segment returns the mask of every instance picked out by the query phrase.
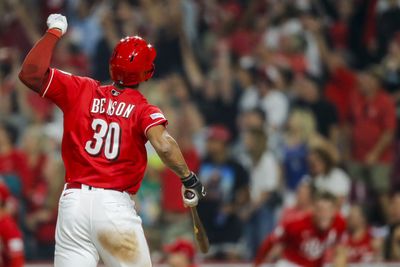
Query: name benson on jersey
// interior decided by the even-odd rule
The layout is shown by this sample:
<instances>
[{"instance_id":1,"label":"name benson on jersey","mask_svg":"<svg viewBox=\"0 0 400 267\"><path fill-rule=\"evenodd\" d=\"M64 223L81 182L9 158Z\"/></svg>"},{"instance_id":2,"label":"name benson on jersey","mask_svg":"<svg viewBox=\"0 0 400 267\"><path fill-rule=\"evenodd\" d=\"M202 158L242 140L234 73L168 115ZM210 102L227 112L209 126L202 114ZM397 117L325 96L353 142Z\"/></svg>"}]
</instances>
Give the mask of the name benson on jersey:
<instances>
[{"instance_id":1,"label":"name benson on jersey","mask_svg":"<svg viewBox=\"0 0 400 267\"><path fill-rule=\"evenodd\" d=\"M115 101L105 98L94 98L92 102L91 109L91 113L96 113L103 114L105 113L110 116L121 116L125 118L129 118L135 106L136 105L130 104L126 104L125 102L121 102Z\"/></svg>"}]
</instances>

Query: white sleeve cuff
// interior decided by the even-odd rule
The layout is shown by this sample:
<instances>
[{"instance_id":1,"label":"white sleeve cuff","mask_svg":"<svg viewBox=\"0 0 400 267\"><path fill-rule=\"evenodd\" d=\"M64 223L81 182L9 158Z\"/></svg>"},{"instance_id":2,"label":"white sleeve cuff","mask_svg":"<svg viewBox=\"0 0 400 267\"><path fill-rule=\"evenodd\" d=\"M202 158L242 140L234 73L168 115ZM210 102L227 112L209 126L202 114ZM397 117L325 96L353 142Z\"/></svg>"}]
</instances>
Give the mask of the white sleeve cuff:
<instances>
[{"instance_id":1,"label":"white sleeve cuff","mask_svg":"<svg viewBox=\"0 0 400 267\"><path fill-rule=\"evenodd\" d=\"M50 78L44 91L42 95L40 96L44 98L50 86L54 76L54 70L52 67L50 70Z\"/></svg>"}]
</instances>

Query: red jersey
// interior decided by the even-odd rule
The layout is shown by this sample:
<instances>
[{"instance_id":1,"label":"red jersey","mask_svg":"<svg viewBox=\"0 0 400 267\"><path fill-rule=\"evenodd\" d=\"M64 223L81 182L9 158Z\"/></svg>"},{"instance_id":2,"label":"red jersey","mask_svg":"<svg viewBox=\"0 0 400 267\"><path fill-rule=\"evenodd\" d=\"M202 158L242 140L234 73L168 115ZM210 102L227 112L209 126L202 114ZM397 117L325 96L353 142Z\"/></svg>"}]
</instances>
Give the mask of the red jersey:
<instances>
[{"instance_id":1,"label":"red jersey","mask_svg":"<svg viewBox=\"0 0 400 267\"><path fill-rule=\"evenodd\" d=\"M259 250L256 257L256 263L260 264L275 243L283 243L284 248L282 257L288 261L301 266L312 267L318 267L322 266L325 252L339 241L342 237L342 235L345 230L345 221L338 213L334 218L331 227L326 231L320 231L315 225L313 221L313 215L310 214L298 220L293 220L286 224L278 226L270 236L264 241Z\"/></svg>"},{"instance_id":2,"label":"red jersey","mask_svg":"<svg viewBox=\"0 0 400 267\"><path fill-rule=\"evenodd\" d=\"M339 67L332 71L330 78L326 84L324 90L326 98L333 104L334 104L338 113L340 123L345 123L348 117L351 109L351 97L355 90L356 85L357 81L357 77L351 70L344 67Z\"/></svg>"},{"instance_id":3,"label":"red jersey","mask_svg":"<svg viewBox=\"0 0 400 267\"><path fill-rule=\"evenodd\" d=\"M22 267L24 263L24 257L23 242L21 233L12 217L9 215L1 215L0 220L0 267Z\"/></svg>"},{"instance_id":4,"label":"red jersey","mask_svg":"<svg viewBox=\"0 0 400 267\"><path fill-rule=\"evenodd\" d=\"M370 231L368 229L360 239L356 240L348 233L344 234L343 243L346 247L348 258L348 263L368 262L372 262L374 258L374 251L372 241L373 241L373 237Z\"/></svg>"},{"instance_id":5,"label":"red jersey","mask_svg":"<svg viewBox=\"0 0 400 267\"><path fill-rule=\"evenodd\" d=\"M130 89L119 89L111 85L101 86L99 82L89 78L76 76L56 69L50 69L49 78L40 92L41 96L50 99L64 112L64 131L62 143L62 155L66 171L66 182L76 182L92 186L136 193L140 186L147 164L147 156L145 146L147 141L146 133L150 127L158 125L166 125L167 121L158 107L149 104L145 98L138 90Z\"/></svg>"},{"instance_id":6,"label":"red jersey","mask_svg":"<svg viewBox=\"0 0 400 267\"><path fill-rule=\"evenodd\" d=\"M357 161L363 162L368 154L374 147L386 130L396 130L396 110L394 102L388 94L380 89L372 99L369 99L359 92L355 92L353 95L350 108L350 121L352 124L352 138L353 142L352 153L353 159ZM388 163L393 160L394 152L393 146L388 145L383 151L378 161L382 163Z\"/></svg>"},{"instance_id":7,"label":"red jersey","mask_svg":"<svg viewBox=\"0 0 400 267\"><path fill-rule=\"evenodd\" d=\"M283 209L280 220L279 224L285 225L292 221L300 220L311 213L310 210L301 210L294 206L295 207L290 207Z\"/></svg>"}]
</instances>

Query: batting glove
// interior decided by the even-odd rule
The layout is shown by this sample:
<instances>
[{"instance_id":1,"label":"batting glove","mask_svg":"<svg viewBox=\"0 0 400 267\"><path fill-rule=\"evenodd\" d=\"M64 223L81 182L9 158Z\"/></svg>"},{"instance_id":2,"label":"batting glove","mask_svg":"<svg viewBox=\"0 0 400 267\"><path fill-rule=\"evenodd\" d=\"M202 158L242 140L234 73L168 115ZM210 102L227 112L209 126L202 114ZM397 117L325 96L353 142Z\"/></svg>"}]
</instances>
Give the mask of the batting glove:
<instances>
[{"instance_id":1,"label":"batting glove","mask_svg":"<svg viewBox=\"0 0 400 267\"><path fill-rule=\"evenodd\" d=\"M199 198L195 191L192 189L186 189L183 185L182 188L182 194L183 202L185 207L194 207L198 205Z\"/></svg>"},{"instance_id":2,"label":"batting glove","mask_svg":"<svg viewBox=\"0 0 400 267\"><path fill-rule=\"evenodd\" d=\"M191 174L187 177L182 179L183 186L182 187L182 194L183 200L185 205L191 207L197 206L199 200L205 197L206 195L206 191L204 187L201 183L197 176L192 171Z\"/></svg>"},{"instance_id":3,"label":"batting glove","mask_svg":"<svg viewBox=\"0 0 400 267\"><path fill-rule=\"evenodd\" d=\"M51 14L47 19L47 25L49 29L56 28L60 30L61 30L63 36L67 30L68 25L66 17L60 14Z\"/></svg>"}]
</instances>

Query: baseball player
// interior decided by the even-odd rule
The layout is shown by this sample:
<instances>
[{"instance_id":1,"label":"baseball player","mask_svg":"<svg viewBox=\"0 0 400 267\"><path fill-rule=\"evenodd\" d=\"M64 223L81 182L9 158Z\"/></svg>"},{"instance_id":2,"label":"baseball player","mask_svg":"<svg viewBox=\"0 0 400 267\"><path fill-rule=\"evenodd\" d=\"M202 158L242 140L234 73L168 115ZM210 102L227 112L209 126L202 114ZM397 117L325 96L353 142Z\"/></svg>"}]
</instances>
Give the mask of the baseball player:
<instances>
[{"instance_id":1,"label":"baseball player","mask_svg":"<svg viewBox=\"0 0 400 267\"><path fill-rule=\"evenodd\" d=\"M20 80L31 89L53 102L64 112L64 133L62 143L62 155L66 171L66 184L60 199L56 232L55 267L97 266L100 257L107 266L135 266L146 267L151 266L150 255L141 224L141 219L136 213L130 194L135 194L139 189L147 163L145 143L149 140L164 163L182 178L183 190L190 190L190 199L184 198L184 203L188 206L196 206L199 199L205 196L205 190L194 173L189 170L177 144L166 130L167 121L160 109L148 103L144 96L137 90L140 83L150 79L154 72L155 49L143 39L137 36L123 38L116 46L110 59L109 69L113 84L103 86L97 81L87 77L76 76L49 66L54 47L67 29L67 18L59 14L52 14L47 18L48 31L35 45L26 57L19 75Z\"/></svg>"},{"instance_id":2,"label":"baseball player","mask_svg":"<svg viewBox=\"0 0 400 267\"><path fill-rule=\"evenodd\" d=\"M343 258L343 253L339 253L343 248L338 245L345 230L345 221L336 210L336 200L331 194L325 193L319 193L314 200L314 210L309 214L303 217L278 226L272 234L264 241L259 250L255 259L255 266L260 266L265 258L275 245L279 244L283 245L282 259L275 265L278 267L298 267L302 266L313 267L322 267L324 263L324 258L327 250L334 248L338 254L337 255L334 266L346 266L346 262Z\"/></svg>"}]
</instances>

